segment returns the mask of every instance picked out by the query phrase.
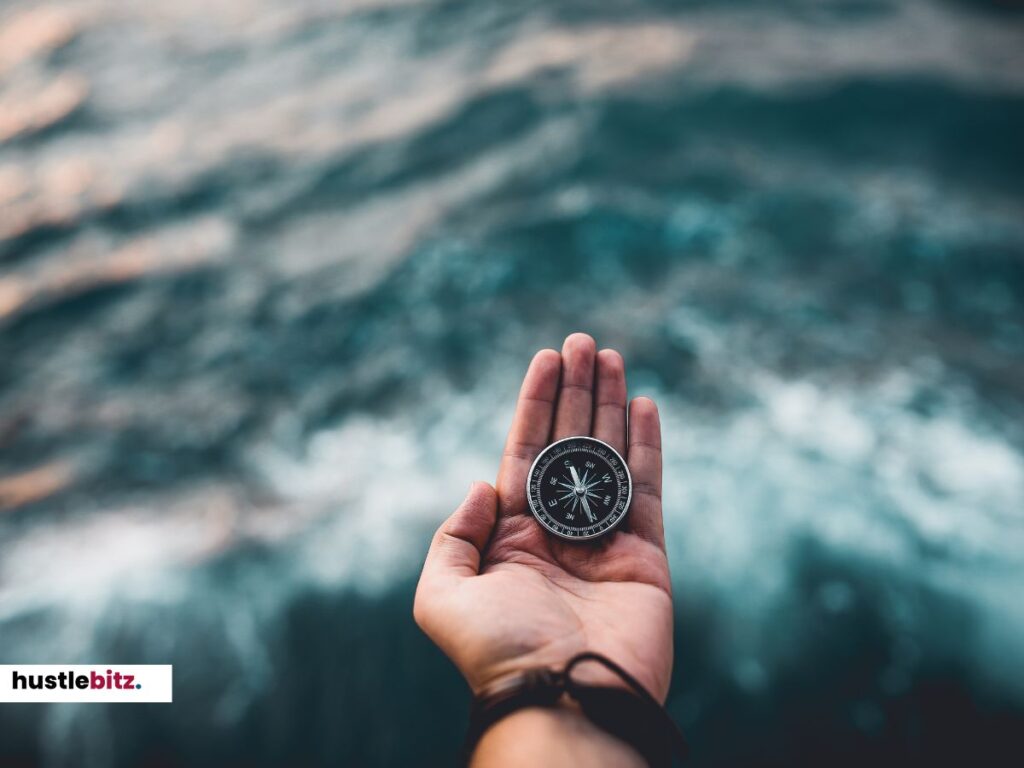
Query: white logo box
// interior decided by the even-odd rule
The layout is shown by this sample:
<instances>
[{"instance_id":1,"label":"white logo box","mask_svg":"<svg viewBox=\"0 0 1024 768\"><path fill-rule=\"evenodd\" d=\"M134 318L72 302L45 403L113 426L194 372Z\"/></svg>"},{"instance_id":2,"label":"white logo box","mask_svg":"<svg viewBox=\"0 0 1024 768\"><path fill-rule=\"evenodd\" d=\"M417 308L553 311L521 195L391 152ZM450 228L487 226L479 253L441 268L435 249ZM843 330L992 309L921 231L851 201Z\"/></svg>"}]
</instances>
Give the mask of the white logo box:
<instances>
[{"instance_id":1,"label":"white logo box","mask_svg":"<svg viewBox=\"0 0 1024 768\"><path fill-rule=\"evenodd\" d=\"M84 703L93 702L116 703L170 703L173 699L173 665L133 665L101 664L79 665L55 664L43 665L10 665L0 665L0 703L50 703L69 702Z\"/></svg>"}]
</instances>

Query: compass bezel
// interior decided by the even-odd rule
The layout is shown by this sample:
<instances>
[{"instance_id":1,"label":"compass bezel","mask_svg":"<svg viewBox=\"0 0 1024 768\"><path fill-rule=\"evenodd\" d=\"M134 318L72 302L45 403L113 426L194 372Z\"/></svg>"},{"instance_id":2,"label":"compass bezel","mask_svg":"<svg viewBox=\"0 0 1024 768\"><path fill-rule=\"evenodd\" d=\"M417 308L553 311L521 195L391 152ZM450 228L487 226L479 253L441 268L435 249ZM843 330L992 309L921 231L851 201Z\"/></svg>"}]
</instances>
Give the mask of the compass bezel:
<instances>
[{"instance_id":1,"label":"compass bezel","mask_svg":"<svg viewBox=\"0 0 1024 768\"><path fill-rule=\"evenodd\" d=\"M586 541L609 535L617 529L630 512L633 489L632 477L627 462L617 450L606 442L588 435L573 435L555 441L546 446L535 458L526 477L526 491L528 506L535 520L542 525L545 530L563 540L570 541ZM596 443L607 449L620 463L625 473L625 480L627 487L626 500L622 511L618 518L605 528L592 533L577 535L566 534L552 527L536 509L534 503L531 492L531 485L534 474L541 459L557 446L565 442L584 440Z\"/></svg>"}]
</instances>

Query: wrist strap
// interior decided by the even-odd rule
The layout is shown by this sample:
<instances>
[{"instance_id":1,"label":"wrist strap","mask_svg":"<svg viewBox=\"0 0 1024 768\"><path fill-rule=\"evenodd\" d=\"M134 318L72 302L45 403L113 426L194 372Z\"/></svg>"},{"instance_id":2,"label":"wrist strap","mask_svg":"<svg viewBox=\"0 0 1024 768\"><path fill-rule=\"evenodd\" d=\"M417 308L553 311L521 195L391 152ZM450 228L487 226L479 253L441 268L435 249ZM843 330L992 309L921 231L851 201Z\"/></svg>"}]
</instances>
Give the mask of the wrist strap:
<instances>
[{"instance_id":1,"label":"wrist strap","mask_svg":"<svg viewBox=\"0 0 1024 768\"><path fill-rule=\"evenodd\" d=\"M553 708L564 694L575 701L588 719L600 728L632 746L655 768L666 768L671 765L673 755L685 760L688 748L683 735L666 711L637 680L617 664L604 656L593 652L585 652L572 657L561 671L540 668L532 669L482 692L473 701L463 757L466 764L484 732L496 722L519 709L536 706ZM587 661L597 662L618 676L630 690L619 687L586 685L573 680L572 671L577 665Z\"/></svg>"}]
</instances>

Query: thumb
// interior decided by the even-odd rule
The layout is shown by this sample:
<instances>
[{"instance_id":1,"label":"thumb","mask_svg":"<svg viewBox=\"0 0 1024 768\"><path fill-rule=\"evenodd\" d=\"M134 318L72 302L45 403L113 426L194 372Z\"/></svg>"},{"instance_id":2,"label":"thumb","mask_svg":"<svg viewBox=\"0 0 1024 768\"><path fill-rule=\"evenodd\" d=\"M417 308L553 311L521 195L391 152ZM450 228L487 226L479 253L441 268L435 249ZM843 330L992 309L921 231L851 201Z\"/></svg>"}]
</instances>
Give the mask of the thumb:
<instances>
[{"instance_id":1,"label":"thumb","mask_svg":"<svg viewBox=\"0 0 1024 768\"><path fill-rule=\"evenodd\" d=\"M424 566L423 577L444 575L465 576L478 575L482 554L487 544L496 521L497 507L497 495L495 490L488 482L473 482L464 501L440 527L434 536Z\"/></svg>"}]
</instances>

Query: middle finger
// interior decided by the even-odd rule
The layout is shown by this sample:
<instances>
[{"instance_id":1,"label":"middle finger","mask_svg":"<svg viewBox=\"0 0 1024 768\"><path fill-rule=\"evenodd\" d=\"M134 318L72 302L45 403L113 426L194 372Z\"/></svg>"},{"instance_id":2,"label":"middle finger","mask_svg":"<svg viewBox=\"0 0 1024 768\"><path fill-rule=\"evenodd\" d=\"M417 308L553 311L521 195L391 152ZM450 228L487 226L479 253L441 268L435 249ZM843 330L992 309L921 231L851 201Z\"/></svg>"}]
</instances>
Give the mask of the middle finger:
<instances>
[{"instance_id":1,"label":"middle finger","mask_svg":"<svg viewBox=\"0 0 1024 768\"><path fill-rule=\"evenodd\" d=\"M574 435L589 435L591 428L593 393L593 384L596 350L594 339L587 334L575 333L566 338L562 351L563 367L559 395L554 422L553 439L557 440Z\"/></svg>"}]
</instances>

